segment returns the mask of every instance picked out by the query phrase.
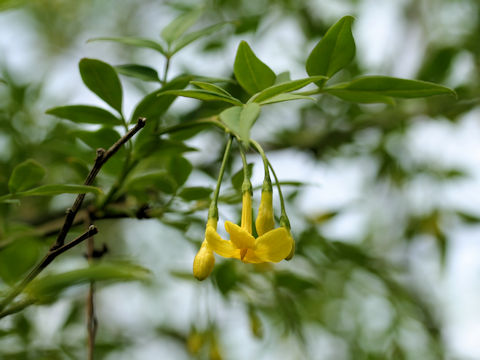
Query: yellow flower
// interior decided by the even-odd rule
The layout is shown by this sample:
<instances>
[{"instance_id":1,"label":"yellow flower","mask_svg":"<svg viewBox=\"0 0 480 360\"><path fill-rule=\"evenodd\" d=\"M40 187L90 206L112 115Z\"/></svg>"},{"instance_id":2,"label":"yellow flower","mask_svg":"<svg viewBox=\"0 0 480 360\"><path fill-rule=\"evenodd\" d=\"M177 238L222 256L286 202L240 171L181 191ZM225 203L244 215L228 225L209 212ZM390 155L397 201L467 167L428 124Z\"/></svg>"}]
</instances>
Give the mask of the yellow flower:
<instances>
[{"instance_id":1,"label":"yellow flower","mask_svg":"<svg viewBox=\"0 0 480 360\"><path fill-rule=\"evenodd\" d=\"M205 238L202 244L200 249L196 255L194 259L193 266L193 273L196 278L201 281L205 279L209 276L213 269L215 262L215 258L212 250L209 246ZM214 218L210 218L207 222L206 230L211 229L216 232L217 220Z\"/></svg>"},{"instance_id":2,"label":"yellow flower","mask_svg":"<svg viewBox=\"0 0 480 360\"><path fill-rule=\"evenodd\" d=\"M263 235L274 228L273 200L272 191L270 187L270 191L266 190L262 191L262 195L257 217L255 222L256 226L257 233L259 236Z\"/></svg>"},{"instance_id":3,"label":"yellow flower","mask_svg":"<svg viewBox=\"0 0 480 360\"><path fill-rule=\"evenodd\" d=\"M288 230L284 227L268 230L257 238L252 237L252 204L250 191L246 191L243 195L242 204L242 208L241 227L228 221L225 224L225 229L230 235L230 241L225 240L220 237L215 228L207 226L206 235L206 240L210 248L218 254L224 257L239 259L246 263L279 262L288 256L291 252L293 240ZM269 221L266 221L267 227L262 227L262 231L267 230Z\"/></svg>"}]
</instances>

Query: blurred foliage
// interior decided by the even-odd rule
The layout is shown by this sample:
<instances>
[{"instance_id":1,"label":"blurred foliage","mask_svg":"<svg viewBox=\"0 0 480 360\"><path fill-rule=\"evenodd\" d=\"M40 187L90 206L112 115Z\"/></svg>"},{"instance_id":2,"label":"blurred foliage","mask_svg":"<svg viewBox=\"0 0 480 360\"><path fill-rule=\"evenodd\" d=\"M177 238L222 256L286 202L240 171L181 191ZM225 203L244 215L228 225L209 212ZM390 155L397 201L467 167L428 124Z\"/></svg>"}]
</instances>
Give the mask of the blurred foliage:
<instances>
[{"instance_id":1,"label":"blurred foliage","mask_svg":"<svg viewBox=\"0 0 480 360\"><path fill-rule=\"evenodd\" d=\"M459 98L445 96L409 101L399 100L395 106L355 104L327 96L293 105L288 127L269 123L272 132L261 137L269 154L292 149L307 155L318 164L333 164L334 160L369 161L372 165L362 190L369 200L306 215L298 201L314 179L291 183L287 206L292 214L292 232L296 240L296 254L292 262L280 266L268 264L249 265L229 260L218 261L210 280L199 288L188 268L171 268L167 279L194 288L199 316L191 316L189 324L159 323L139 332L100 322L96 348L96 359L111 359L122 353L131 354L146 338L174 343L183 358L206 359L238 358L243 349L229 349L227 335L238 324L227 323L215 306L229 309L235 304L241 304L243 324L254 340L286 359L442 359L451 356L445 342L444 324L433 299L413 282L409 250L426 238L436 245L438 265L444 266L449 253L449 226L453 221L477 225L480 215L432 201L430 208L418 210L410 199L411 186L426 178L430 187L454 183L469 176L466 170L418 159L408 148L407 137L415 123L435 120L456 123L480 105L480 8L476 1L462 1L473 19L457 31L455 41L440 41L430 33L430 29L450 31L441 21L452 1L404 1L399 9L406 30L410 25L422 30L424 52L414 78L449 85L465 57L473 62L468 77L453 84ZM133 259L126 251L126 236L115 231L127 217L139 219L135 226L142 233L142 222L152 218L180 232L193 253L200 244L202 230L221 159L224 134L210 127L181 128L186 123L220 113L228 106L220 101L197 102L184 108L170 108L177 94L192 81L220 84L231 96L244 102L249 97L232 78L242 68L231 66L228 74L199 74L195 61L185 61L180 50L192 43L198 62L209 56L230 56L231 46L244 38L259 39L289 21L299 30L298 46L304 50L303 59L288 59L292 62L304 63L313 45L339 17L326 5L311 1L251 1L207 0L201 15L195 2L37 0L33 1L0 1L0 16L21 16L26 33L35 33L42 56L39 67L44 74L41 81L27 81L6 64L4 54L0 54L0 195L16 193L50 184L82 184L93 162L96 147L109 147L139 115L148 117L148 126L103 168L91 193L102 187L104 194L87 196L86 207L95 209L90 215L107 230L101 239L109 245L104 260ZM67 312L58 315L59 330L54 344L43 344L37 340L43 327L35 313L44 307L32 307L0 320L0 359L76 359L85 355L84 287L68 287L96 280L122 280L144 279L144 270L128 262L105 263L110 273L85 267L65 273L65 264L83 262L80 250L65 254L66 261L38 280L36 289L49 288L46 303L66 302ZM19 203L0 202L0 291L5 292L39 261L52 242L72 197L24 196ZM94 92L107 102L103 107L86 104L63 106L64 94L50 94L47 85L54 70L47 64L57 64L87 38L109 38L114 34L117 40L109 45L113 66L98 60L82 59L79 73L90 89L98 89L106 78L110 86ZM348 241L329 237L326 227L354 209L365 214L367 225ZM241 170L229 163L219 205L238 212L242 178ZM355 60L336 77L343 81L365 73L365 63ZM132 88L143 96L128 114L124 102ZM350 14L357 15L364 1L341 1ZM197 152L200 143L211 152L199 162L188 156ZM174 246L168 238L161 238L155 251ZM164 137L161 130L176 125L178 130ZM209 180L210 185L195 183L195 174ZM176 75L167 76L167 70L179 61ZM176 15L187 14L159 34ZM151 54L166 56L153 67ZM157 284L147 283L140 289L148 293ZM134 47L125 45L126 38L137 37ZM150 21L161 13L158 30ZM79 234L86 224L78 223L72 231ZM317 353L320 343L333 350ZM385 75L393 75L392 63L384 69ZM133 256L142 264L141 249ZM278 345L284 342L296 345L289 349ZM155 44L138 42L138 38L153 40ZM381 204L381 219L374 204ZM17 201L18 195L5 200Z\"/></svg>"}]
</instances>

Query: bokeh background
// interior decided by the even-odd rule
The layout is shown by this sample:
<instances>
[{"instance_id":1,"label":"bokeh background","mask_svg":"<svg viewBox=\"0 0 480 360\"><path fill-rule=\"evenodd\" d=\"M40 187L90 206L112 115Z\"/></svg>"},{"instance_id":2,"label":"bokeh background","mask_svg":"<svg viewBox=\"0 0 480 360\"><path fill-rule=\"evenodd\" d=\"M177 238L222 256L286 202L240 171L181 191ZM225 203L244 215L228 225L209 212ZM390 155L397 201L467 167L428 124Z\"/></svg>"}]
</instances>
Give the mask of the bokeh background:
<instances>
[{"instance_id":1,"label":"bokeh background","mask_svg":"<svg viewBox=\"0 0 480 360\"><path fill-rule=\"evenodd\" d=\"M475 0L436 0L250 1L208 0L197 28L227 20L233 23L183 49L172 59L168 79L184 73L231 79L236 48L241 40L247 40L257 55L277 73L290 70L292 78L305 77L304 64L309 52L329 27L344 15L354 15L353 32L357 47L356 60L336 77L348 79L360 74L388 75L436 82L453 88L459 96L398 101L396 106L351 104L326 96L316 102L298 101L268 107L251 132L263 145L284 186L297 253L292 261L269 266L254 266L218 257L212 278L200 284L191 274L192 261L204 234L207 200L188 201L149 187L147 194L133 193L116 201L126 205L148 203L155 209L150 219L110 219L97 221L100 232L94 241L110 249L103 259L128 260L152 270L151 282L97 283L96 308L99 323L96 351L97 359L424 359L480 359L480 241L480 163L480 4ZM59 0L1 1L0 6L0 77L6 81L0 85L0 194L7 193L8 177L16 164L32 157L48 169L46 183L81 183L94 154L96 127L75 125L44 113L50 107L78 103L105 106L82 83L77 64L82 57L96 58L114 65L133 63L148 65L162 74L166 59L153 51L114 43L86 41L99 36L142 36L158 40L161 30L179 14L197 5L196 1ZM70 287L49 304L34 306L0 321L0 359L76 359L86 357L85 302L88 285ZM0 291L17 281L44 253L55 237L45 227L62 214L74 197L24 198L20 205L0 205ZM212 128L197 133L179 135L148 160L161 168L180 156L194 166L185 186L214 187L226 137ZM178 98L163 118L164 124L175 124L218 112L218 106ZM238 219L240 207L229 178L242 166L238 154L233 156L223 186L219 220ZM122 76L127 115L141 98L159 85ZM48 271L55 273L86 266L83 248L57 259ZM259 157L252 153L247 158L253 165L252 183L261 186L263 170ZM121 159L99 176L98 185L108 189ZM36 234L20 232L40 228Z\"/></svg>"}]
</instances>

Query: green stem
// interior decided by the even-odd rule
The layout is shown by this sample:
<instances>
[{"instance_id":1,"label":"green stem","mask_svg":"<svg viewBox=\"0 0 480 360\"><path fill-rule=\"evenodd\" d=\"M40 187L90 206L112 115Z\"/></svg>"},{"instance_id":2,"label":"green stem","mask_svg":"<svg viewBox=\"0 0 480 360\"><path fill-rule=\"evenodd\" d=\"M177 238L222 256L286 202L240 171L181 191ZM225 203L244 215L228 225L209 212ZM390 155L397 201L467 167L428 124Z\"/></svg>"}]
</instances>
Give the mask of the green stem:
<instances>
[{"instance_id":1,"label":"green stem","mask_svg":"<svg viewBox=\"0 0 480 360\"><path fill-rule=\"evenodd\" d=\"M238 142L240 154L242 159L243 167L244 178L242 186L242 193L249 191L251 194L252 190L252 186L249 178L248 169L248 165L245 153L245 150L240 140Z\"/></svg>"},{"instance_id":2,"label":"green stem","mask_svg":"<svg viewBox=\"0 0 480 360\"><path fill-rule=\"evenodd\" d=\"M195 121L180 124L169 127L164 128L159 130L156 134L161 135L178 131L184 130L192 127L199 126L207 124L210 124L216 126L220 128L226 132L229 132L225 125L220 122L221 121L216 120L213 118L208 118L206 119L202 119Z\"/></svg>"},{"instance_id":3,"label":"green stem","mask_svg":"<svg viewBox=\"0 0 480 360\"><path fill-rule=\"evenodd\" d=\"M321 94L323 93L323 90L319 88L316 89L307 91L299 92L292 93L295 95L307 96Z\"/></svg>"},{"instance_id":4,"label":"green stem","mask_svg":"<svg viewBox=\"0 0 480 360\"><path fill-rule=\"evenodd\" d=\"M231 135L228 140L225 150L216 186L213 197L208 214L208 218L213 218L218 219L218 206L217 206L220 189L223 177L225 171L228 158L230 153L233 140L233 136Z\"/></svg>"},{"instance_id":5,"label":"green stem","mask_svg":"<svg viewBox=\"0 0 480 360\"><path fill-rule=\"evenodd\" d=\"M27 307L35 303L35 300L28 298L20 302L14 304L2 311L0 311L0 319L7 316L21 311Z\"/></svg>"},{"instance_id":6,"label":"green stem","mask_svg":"<svg viewBox=\"0 0 480 360\"><path fill-rule=\"evenodd\" d=\"M268 162L268 164L273 175L274 176L278 192L281 206L281 211L280 224L290 229L290 223L288 217L286 213L285 204L283 196L281 189L280 183L276 174L270 162Z\"/></svg>"},{"instance_id":7,"label":"green stem","mask_svg":"<svg viewBox=\"0 0 480 360\"><path fill-rule=\"evenodd\" d=\"M265 176L263 188L263 190L271 191L272 189L271 178L270 180L269 164L268 160L264 151L260 144L254 140L251 139L250 142L261 156L263 161L264 166Z\"/></svg>"},{"instance_id":8,"label":"green stem","mask_svg":"<svg viewBox=\"0 0 480 360\"><path fill-rule=\"evenodd\" d=\"M167 77L169 69L171 56L169 54L166 58L166 62L164 70L163 79L163 81L162 81L164 85L167 83Z\"/></svg>"}]
</instances>

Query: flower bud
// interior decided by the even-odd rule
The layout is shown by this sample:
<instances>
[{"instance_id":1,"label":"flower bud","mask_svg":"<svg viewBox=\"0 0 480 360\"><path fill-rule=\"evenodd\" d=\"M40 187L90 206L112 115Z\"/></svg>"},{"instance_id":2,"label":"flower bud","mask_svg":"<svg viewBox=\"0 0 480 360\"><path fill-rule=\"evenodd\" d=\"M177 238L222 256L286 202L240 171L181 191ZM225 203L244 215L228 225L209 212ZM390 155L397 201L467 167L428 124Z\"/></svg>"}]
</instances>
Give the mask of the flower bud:
<instances>
[{"instance_id":1,"label":"flower bud","mask_svg":"<svg viewBox=\"0 0 480 360\"><path fill-rule=\"evenodd\" d=\"M200 249L196 255L194 259L193 266L193 273L194 277L200 281L205 280L209 276L213 269L215 263L215 259L213 251L208 245L208 242L204 239ZM217 218L208 218L206 229L207 228L212 227L215 231L217 227Z\"/></svg>"},{"instance_id":2,"label":"flower bud","mask_svg":"<svg viewBox=\"0 0 480 360\"><path fill-rule=\"evenodd\" d=\"M251 192L248 190L243 192L242 199L242 208L241 223L241 227L247 231L251 234L252 232L252 199Z\"/></svg>"},{"instance_id":3,"label":"flower bud","mask_svg":"<svg viewBox=\"0 0 480 360\"><path fill-rule=\"evenodd\" d=\"M209 276L213 269L215 263L215 259L213 251L209 248L208 243L204 240L200 249L194 259L193 266L193 276L200 281L205 280Z\"/></svg>"},{"instance_id":4,"label":"flower bud","mask_svg":"<svg viewBox=\"0 0 480 360\"><path fill-rule=\"evenodd\" d=\"M260 204L257 217L255 223L258 236L261 236L274 228L273 198L273 194L272 191L267 191L263 190L262 193Z\"/></svg>"}]
</instances>

